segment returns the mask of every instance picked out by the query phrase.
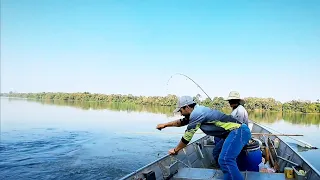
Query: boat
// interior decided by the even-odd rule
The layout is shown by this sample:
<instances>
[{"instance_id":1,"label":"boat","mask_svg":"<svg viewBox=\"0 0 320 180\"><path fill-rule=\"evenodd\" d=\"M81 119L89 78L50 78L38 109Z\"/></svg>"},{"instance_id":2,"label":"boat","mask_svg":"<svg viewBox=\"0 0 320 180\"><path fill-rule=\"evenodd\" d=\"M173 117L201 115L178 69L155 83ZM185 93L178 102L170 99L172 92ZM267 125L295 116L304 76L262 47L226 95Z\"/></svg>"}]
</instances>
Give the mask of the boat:
<instances>
[{"instance_id":1,"label":"boat","mask_svg":"<svg viewBox=\"0 0 320 180\"><path fill-rule=\"evenodd\" d=\"M213 136L204 135L204 136L189 144L175 155L167 155L121 178L121 180L175 180L198 179L223 179L223 172L218 168L212 167L212 150L214 147ZM311 180L320 180L320 172L316 169L283 140L281 140L280 136L274 135L265 127L257 123L249 124L252 134L252 140L258 143L258 148L263 156L259 165L259 170L257 171L246 170L241 172L245 180L264 180L269 179L276 180L280 179Z\"/></svg>"}]
</instances>

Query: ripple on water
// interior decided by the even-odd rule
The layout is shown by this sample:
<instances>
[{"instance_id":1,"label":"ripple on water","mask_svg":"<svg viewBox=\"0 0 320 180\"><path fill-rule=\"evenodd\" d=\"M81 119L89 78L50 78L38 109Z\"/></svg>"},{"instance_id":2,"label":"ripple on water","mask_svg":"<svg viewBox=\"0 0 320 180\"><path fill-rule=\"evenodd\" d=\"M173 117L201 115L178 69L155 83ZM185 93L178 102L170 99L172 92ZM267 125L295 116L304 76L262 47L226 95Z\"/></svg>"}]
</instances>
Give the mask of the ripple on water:
<instances>
[{"instance_id":1,"label":"ripple on water","mask_svg":"<svg viewBox=\"0 0 320 180\"><path fill-rule=\"evenodd\" d=\"M91 138L89 133L77 132L55 132L49 135L41 131L42 132L31 134L32 138L24 138L28 135L21 135L21 132L14 134L13 133L11 138L6 136L0 145L0 177L7 179L46 179L50 179L54 176L58 177L60 175L51 175L50 173L54 172L58 169L66 169L77 160L77 152L82 149L82 144ZM49 129L49 131L55 131L55 129Z\"/></svg>"},{"instance_id":2,"label":"ripple on water","mask_svg":"<svg viewBox=\"0 0 320 180\"><path fill-rule=\"evenodd\" d=\"M64 131L60 131L56 129L50 129L46 131L42 129L28 136L19 132L13 136L18 137L17 134L22 135L24 138L13 138L5 140L1 145L0 159L4 161L0 161L0 177L5 177L5 179L89 179L117 179L167 154L167 150L175 145L179 141L175 139L169 140L158 139L154 137L144 136L118 136L107 134L94 134L86 132Z\"/></svg>"}]
</instances>

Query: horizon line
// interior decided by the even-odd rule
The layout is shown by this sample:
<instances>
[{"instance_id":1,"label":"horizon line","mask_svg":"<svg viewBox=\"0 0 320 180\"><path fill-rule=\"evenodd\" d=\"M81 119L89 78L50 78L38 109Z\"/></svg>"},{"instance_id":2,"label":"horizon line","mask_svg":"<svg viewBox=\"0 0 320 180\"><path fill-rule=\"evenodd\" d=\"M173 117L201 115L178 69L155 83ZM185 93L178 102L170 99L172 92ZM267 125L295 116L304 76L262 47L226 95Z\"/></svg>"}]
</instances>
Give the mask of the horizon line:
<instances>
[{"instance_id":1,"label":"horizon line","mask_svg":"<svg viewBox=\"0 0 320 180\"><path fill-rule=\"evenodd\" d=\"M9 92L0 92L2 94L10 94L10 92L13 94L18 94L16 93L25 94L29 93L33 94L48 93L58 93L75 94L79 93L86 94L84 93L92 94L109 95L117 95L126 96L131 95L135 97L143 96L146 97L166 97L170 95L173 95L177 97L181 97L174 94L168 94L164 96L162 95L148 95L150 96L144 95L135 95L128 93L130 94L113 93L109 94L103 93L98 93L86 91L80 92L81 91L75 92L57 92L59 91L53 92L48 91L36 92L19 92L15 91L15 92L9 91ZM251 96L247 97L242 97L242 99L251 98L268 99L273 99L276 101L283 103L294 101L303 102L308 102L315 103L320 102L320 98L313 101L313 100L294 99L288 101L284 101L282 102L271 97L262 97ZM221 98L225 99L224 97L220 96L213 96L209 98ZM202 98L202 95L200 99L206 100L208 97ZM188 95L194 97L198 95Z\"/></svg>"}]
</instances>

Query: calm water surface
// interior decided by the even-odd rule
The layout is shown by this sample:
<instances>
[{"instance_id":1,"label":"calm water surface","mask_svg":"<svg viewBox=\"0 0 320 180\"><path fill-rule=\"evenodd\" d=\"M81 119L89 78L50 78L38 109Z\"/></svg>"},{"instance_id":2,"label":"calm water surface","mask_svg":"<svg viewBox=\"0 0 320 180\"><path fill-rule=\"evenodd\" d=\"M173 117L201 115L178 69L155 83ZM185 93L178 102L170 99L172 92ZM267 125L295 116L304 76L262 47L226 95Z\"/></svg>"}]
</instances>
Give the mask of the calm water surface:
<instances>
[{"instance_id":1,"label":"calm water surface","mask_svg":"<svg viewBox=\"0 0 320 180\"><path fill-rule=\"evenodd\" d=\"M167 154L167 151L179 142L182 134L173 134L168 132L183 133L185 128L169 128L160 132L155 129L156 124L176 119L171 114L172 109L165 107L142 106L118 104L84 103L79 102L47 101L40 102L27 100L7 99L1 98L1 105L0 179L117 179ZM283 115L279 113L250 113L252 119L284 133L304 134L306 136L297 138L308 142L315 146L320 147L320 115ZM319 170L320 166L320 150L305 151L295 145L292 139L287 138L291 145L299 150L303 157L309 161ZM202 136L196 134L193 141Z\"/></svg>"}]
</instances>

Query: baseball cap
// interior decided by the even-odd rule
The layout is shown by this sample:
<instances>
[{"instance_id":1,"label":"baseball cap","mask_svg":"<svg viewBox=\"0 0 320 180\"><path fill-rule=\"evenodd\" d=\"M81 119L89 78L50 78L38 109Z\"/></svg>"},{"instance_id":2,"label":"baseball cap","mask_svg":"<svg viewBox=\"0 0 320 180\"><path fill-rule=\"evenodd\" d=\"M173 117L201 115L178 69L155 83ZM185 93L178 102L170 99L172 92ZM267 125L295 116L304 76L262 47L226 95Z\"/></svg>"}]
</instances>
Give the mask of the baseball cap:
<instances>
[{"instance_id":1,"label":"baseball cap","mask_svg":"<svg viewBox=\"0 0 320 180\"><path fill-rule=\"evenodd\" d=\"M174 113L178 112L182 106L183 107L191 104L194 104L195 102L191 96L182 96L180 97L179 97L176 105L176 109L172 112Z\"/></svg>"}]
</instances>

